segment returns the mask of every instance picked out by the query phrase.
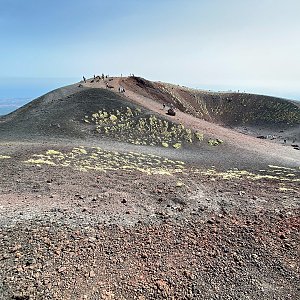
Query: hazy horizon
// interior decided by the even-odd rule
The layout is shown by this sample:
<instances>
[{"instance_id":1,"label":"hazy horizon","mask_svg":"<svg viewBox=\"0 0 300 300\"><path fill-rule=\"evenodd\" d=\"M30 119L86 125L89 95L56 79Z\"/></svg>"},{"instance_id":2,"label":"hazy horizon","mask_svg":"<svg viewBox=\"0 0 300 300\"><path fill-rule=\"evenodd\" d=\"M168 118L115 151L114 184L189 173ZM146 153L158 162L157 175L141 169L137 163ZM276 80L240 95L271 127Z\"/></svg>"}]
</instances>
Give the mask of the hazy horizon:
<instances>
[{"instance_id":1,"label":"hazy horizon","mask_svg":"<svg viewBox=\"0 0 300 300\"><path fill-rule=\"evenodd\" d=\"M0 79L0 115L4 115L13 111L31 101L57 88L80 81L81 78L4 78ZM282 98L298 101L300 101L300 93L289 91L276 91L271 89L269 94L266 87L249 88L246 85L222 84L217 85L209 83L203 83L192 85L187 84L184 82L179 83L177 82L169 82L167 83L177 84L192 88L210 90L215 92L222 91L245 92L247 93L260 94ZM161 80L153 80L156 81L163 81ZM117 74L111 74L117 76ZM125 77L128 74L124 74ZM91 75L87 77L93 77Z\"/></svg>"},{"instance_id":2,"label":"hazy horizon","mask_svg":"<svg viewBox=\"0 0 300 300\"><path fill-rule=\"evenodd\" d=\"M2 0L0 15L0 37L5 43L0 49L0 76L2 82L12 77L27 78L80 78L84 75L91 76L97 72L115 75L132 73L150 80L169 82L192 87L213 87L220 89L243 90L288 98L300 97L300 20L298 16L300 9L300 1L296 0L234 0L222 1L192 0L183 2L179 0L154 0L150 2L134 0L117 1L92 0L88 2L73 0L71 6L68 1L38 1Z\"/></svg>"}]
</instances>

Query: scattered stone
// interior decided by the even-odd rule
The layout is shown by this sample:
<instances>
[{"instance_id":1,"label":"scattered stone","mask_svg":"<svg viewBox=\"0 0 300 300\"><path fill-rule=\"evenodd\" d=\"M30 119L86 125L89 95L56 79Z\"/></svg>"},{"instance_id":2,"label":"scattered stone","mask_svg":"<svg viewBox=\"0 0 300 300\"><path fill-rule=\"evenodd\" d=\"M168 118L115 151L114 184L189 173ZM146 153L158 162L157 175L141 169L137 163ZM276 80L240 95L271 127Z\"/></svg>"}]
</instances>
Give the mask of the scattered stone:
<instances>
[{"instance_id":1,"label":"scattered stone","mask_svg":"<svg viewBox=\"0 0 300 300\"><path fill-rule=\"evenodd\" d=\"M160 280L156 281L156 284L158 288L162 293L165 296L163 297L168 297L170 293L170 288L167 282L163 280Z\"/></svg>"},{"instance_id":2,"label":"scattered stone","mask_svg":"<svg viewBox=\"0 0 300 300\"><path fill-rule=\"evenodd\" d=\"M89 277L93 278L94 277L97 275L95 273L92 269L89 273Z\"/></svg>"},{"instance_id":3,"label":"scattered stone","mask_svg":"<svg viewBox=\"0 0 300 300\"><path fill-rule=\"evenodd\" d=\"M59 268L58 271L60 273L61 273L65 272L67 268L63 266Z\"/></svg>"},{"instance_id":4,"label":"scattered stone","mask_svg":"<svg viewBox=\"0 0 300 300\"><path fill-rule=\"evenodd\" d=\"M282 233L282 234L279 235L280 239L287 239L286 235Z\"/></svg>"},{"instance_id":5,"label":"scattered stone","mask_svg":"<svg viewBox=\"0 0 300 300\"><path fill-rule=\"evenodd\" d=\"M22 249L22 246L19 244L15 245L11 250L11 252L15 252Z\"/></svg>"}]
</instances>

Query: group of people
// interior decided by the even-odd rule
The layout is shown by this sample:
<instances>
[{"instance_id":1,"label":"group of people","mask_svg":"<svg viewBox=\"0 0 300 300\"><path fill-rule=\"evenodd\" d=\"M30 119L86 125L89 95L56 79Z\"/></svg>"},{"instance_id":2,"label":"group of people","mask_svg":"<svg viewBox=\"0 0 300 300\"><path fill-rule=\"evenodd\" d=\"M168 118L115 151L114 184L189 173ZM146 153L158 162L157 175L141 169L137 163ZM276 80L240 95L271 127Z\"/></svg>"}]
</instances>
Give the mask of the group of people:
<instances>
[{"instance_id":1,"label":"group of people","mask_svg":"<svg viewBox=\"0 0 300 300\"><path fill-rule=\"evenodd\" d=\"M95 80L99 81L101 79L103 80L109 78L109 75L104 75L103 72L101 76L97 75L97 77L94 73L93 80ZM86 83L87 81L85 76L81 77L83 78L83 82Z\"/></svg>"},{"instance_id":2,"label":"group of people","mask_svg":"<svg viewBox=\"0 0 300 300\"><path fill-rule=\"evenodd\" d=\"M93 77L94 80L98 80L103 79L101 80L108 79L109 77L109 75L104 75L103 72L101 76L97 75L96 77L95 73ZM83 82L86 83L87 81L85 76L83 76ZM130 73L129 77L130 76L131 77L135 77L135 75ZM123 76L123 74L121 74L121 79Z\"/></svg>"},{"instance_id":3,"label":"group of people","mask_svg":"<svg viewBox=\"0 0 300 300\"><path fill-rule=\"evenodd\" d=\"M99 82L101 78L104 81L105 79L109 79L109 75L105 75L102 73L101 77L98 74L97 77L94 73L93 79L90 81L92 82L96 81ZM125 89L124 87L120 85L118 89L119 93L125 93ZM105 84L106 88L110 88L108 89L114 88L113 86L109 85L109 84L106 80ZM83 78L83 82L86 83L87 81L86 77L85 76L81 77ZM82 84L79 84L80 87L82 87ZM122 73L121 76L122 78ZM111 78L110 80L112 80Z\"/></svg>"},{"instance_id":4,"label":"group of people","mask_svg":"<svg viewBox=\"0 0 300 300\"><path fill-rule=\"evenodd\" d=\"M119 86L119 90L118 88L119 93L124 93L125 91L124 87L123 86Z\"/></svg>"}]
</instances>

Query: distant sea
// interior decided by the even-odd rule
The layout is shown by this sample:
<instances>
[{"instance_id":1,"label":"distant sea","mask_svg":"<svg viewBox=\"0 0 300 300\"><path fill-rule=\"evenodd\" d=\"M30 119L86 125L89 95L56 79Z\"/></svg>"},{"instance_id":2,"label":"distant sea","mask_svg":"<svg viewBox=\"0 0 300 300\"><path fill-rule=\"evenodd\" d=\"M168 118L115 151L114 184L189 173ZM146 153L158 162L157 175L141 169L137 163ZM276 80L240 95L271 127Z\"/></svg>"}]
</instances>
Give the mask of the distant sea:
<instances>
[{"instance_id":1,"label":"distant sea","mask_svg":"<svg viewBox=\"0 0 300 300\"><path fill-rule=\"evenodd\" d=\"M31 101L53 90L61 87L67 85L80 81L80 78L42 78L44 79L36 78L0 78L0 116L7 114L13 111Z\"/></svg>"}]
</instances>

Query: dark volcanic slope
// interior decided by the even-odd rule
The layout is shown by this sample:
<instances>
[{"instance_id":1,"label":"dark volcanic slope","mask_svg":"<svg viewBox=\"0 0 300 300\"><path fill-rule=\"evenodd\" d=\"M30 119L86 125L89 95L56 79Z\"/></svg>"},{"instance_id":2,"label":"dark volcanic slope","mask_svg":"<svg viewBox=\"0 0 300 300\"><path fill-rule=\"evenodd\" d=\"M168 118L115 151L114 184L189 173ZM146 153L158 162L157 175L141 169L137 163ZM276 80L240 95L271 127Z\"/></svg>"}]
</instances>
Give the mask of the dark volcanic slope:
<instances>
[{"instance_id":1,"label":"dark volcanic slope","mask_svg":"<svg viewBox=\"0 0 300 300\"><path fill-rule=\"evenodd\" d=\"M119 109L126 106L134 108L133 104L125 100L117 94L105 89L89 89L72 86L70 89L62 88L49 93L31 102L12 113L4 117L0 118L0 132L1 136L19 137L30 136L76 137L83 138L86 134L83 124L84 117L91 115L99 110L104 110Z\"/></svg>"}]
</instances>

